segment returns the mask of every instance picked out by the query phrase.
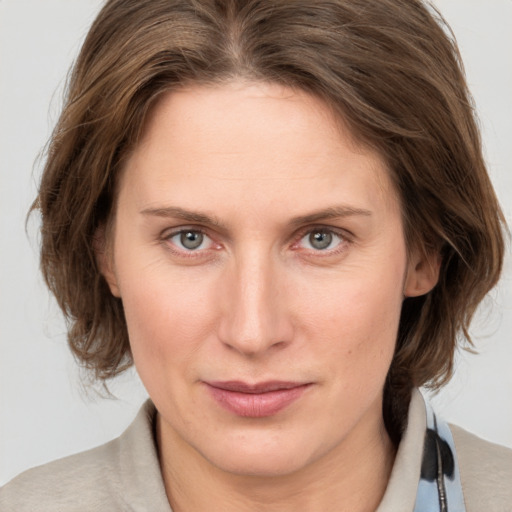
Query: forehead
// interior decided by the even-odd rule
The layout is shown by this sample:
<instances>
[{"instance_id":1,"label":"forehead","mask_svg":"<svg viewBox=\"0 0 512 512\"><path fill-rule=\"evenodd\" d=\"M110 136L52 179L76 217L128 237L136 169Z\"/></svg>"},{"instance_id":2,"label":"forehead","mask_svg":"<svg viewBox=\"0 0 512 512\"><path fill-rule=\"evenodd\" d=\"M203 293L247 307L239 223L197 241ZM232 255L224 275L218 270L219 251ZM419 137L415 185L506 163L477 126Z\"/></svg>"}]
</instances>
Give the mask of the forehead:
<instances>
[{"instance_id":1,"label":"forehead","mask_svg":"<svg viewBox=\"0 0 512 512\"><path fill-rule=\"evenodd\" d=\"M214 85L193 84L162 94L155 103L148 114L139 147L155 142L157 132L163 133L162 128L166 129L169 136L171 130L176 130L178 135L183 135L182 143L186 142L185 131L192 131L194 136L190 139L201 139L205 142L213 142L221 151L220 143L225 142L229 150L236 148L238 142L267 145L268 139L278 136L281 143L285 144L290 140L289 135L305 135L310 141L308 146L302 150L317 150L319 141L324 151L328 144L335 145L341 142L346 145L350 145L353 151L362 151L363 145L354 136L342 118L334 114L334 109L319 98L302 90L268 82L249 82L241 80ZM229 138L222 140L223 128L227 128ZM312 127L318 136L313 136ZM194 142L194 149L198 148Z\"/></svg>"},{"instance_id":2,"label":"forehead","mask_svg":"<svg viewBox=\"0 0 512 512\"><path fill-rule=\"evenodd\" d=\"M191 191L206 197L209 190L233 195L247 202L259 198L254 206L264 207L264 198L274 199L280 194L285 203L293 194L295 202L303 201L303 208L316 208L319 201L334 202L352 200L350 194L369 204L380 201L396 204L395 195L384 160L377 152L358 142L346 125L322 100L305 92L274 84L235 82L216 86L192 86L163 94L149 113L141 140L127 161L122 182L137 193L139 200L147 202L194 200Z\"/></svg>"}]
</instances>

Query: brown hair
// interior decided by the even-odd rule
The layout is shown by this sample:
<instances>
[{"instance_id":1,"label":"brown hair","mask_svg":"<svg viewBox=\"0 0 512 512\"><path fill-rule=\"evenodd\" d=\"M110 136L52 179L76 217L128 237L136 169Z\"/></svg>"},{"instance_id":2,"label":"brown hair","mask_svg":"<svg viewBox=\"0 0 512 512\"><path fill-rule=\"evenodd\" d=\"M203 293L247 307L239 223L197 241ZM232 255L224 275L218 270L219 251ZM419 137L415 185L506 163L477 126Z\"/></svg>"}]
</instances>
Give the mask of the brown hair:
<instances>
[{"instance_id":1,"label":"brown hair","mask_svg":"<svg viewBox=\"0 0 512 512\"><path fill-rule=\"evenodd\" d=\"M416 0L109 0L92 26L70 77L64 109L52 137L36 206L42 212L42 271L69 323L69 343L76 357L100 379L107 379L131 364L128 338L121 300L112 296L98 269L93 248L97 227L109 222L113 212L116 175L123 158L139 138L147 111L158 94L191 82L217 83L237 77L278 83L305 90L323 99L348 123L358 139L377 148L388 163L401 200L407 246L442 253L442 265L438 285L426 296L404 300L396 351L385 388L385 418L391 431L404 411L412 386L424 385L439 386L451 376L455 348L461 336L469 340L468 326L478 304L499 279L504 249L502 229L503 217L485 168L479 134L456 43L438 11Z\"/></svg>"}]
</instances>

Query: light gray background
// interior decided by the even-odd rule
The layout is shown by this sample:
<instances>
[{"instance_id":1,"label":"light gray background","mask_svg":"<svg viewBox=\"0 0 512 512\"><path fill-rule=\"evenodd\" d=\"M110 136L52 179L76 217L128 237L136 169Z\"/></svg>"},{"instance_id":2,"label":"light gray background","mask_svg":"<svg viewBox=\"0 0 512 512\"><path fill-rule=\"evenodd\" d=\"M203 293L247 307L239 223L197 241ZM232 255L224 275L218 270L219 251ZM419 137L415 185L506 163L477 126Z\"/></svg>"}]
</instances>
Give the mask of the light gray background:
<instances>
[{"instance_id":1,"label":"light gray background","mask_svg":"<svg viewBox=\"0 0 512 512\"><path fill-rule=\"evenodd\" d=\"M119 400L105 400L86 392L65 343L65 327L38 274L37 221L29 222L28 237L24 230L25 215L34 196L41 166L36 158L46 141L58 115L65 76L87 30L102 2L94 0L0 0L0 240L1 254L0 277L0 486L26 468L97 445L118 435L129 422L146 395L133 370L118 380L111 387ZM487 159L492 177L510 223L512 214L512 0L437 0L437 4L451 24L458 39L482 123ZM446 418L490 440L512 446L512 268L509 250L505 274L499 289L490 297L473 329L480 356L462 354L459 359L456 377L434 400L437 409Z\"/></svg>"}]
</instances>

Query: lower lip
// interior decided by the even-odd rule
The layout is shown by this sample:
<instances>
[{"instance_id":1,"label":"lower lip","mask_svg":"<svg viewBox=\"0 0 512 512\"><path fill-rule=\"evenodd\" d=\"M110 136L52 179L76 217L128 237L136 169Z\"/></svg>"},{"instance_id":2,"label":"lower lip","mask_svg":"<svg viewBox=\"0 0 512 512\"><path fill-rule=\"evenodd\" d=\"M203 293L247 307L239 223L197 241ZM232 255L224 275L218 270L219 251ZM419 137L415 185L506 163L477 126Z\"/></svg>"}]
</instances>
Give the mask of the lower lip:
<instances>
[{"instance_id":1,"label":"lower lip","mask_svg":"<svg viewBox=\"0 0 512 512\"><path fill-rule=\"evenodd\" d=\"M207 388L217 403L225 409L239 416L246 417L259 418L271 416L276 414L287 407L300 398L309 386L309 384L303 385L288 389L282 389L261 393L246 393L227 390L211 386L207 384Z\"/></svg>"}]
</instances>

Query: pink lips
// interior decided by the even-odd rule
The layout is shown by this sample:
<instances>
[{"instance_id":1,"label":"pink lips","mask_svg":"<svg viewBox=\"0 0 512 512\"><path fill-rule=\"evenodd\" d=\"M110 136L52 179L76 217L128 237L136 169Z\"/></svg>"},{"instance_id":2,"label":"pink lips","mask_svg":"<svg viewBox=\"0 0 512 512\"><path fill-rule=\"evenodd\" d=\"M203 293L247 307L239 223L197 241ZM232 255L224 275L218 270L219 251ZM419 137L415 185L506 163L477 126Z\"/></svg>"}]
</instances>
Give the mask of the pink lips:
<instances>
[{"instance_id":1,"label":"pink lips","mask_svg":"<svg viewBox=\"0 0 512 512\"><path fill-rule=\"evenodd\" d=\"M240 416L258 418L270 416L276 414L301 397L304 392L311 384L306 384L294 382L274 381L263 382L258 384L252 385L237 381L228 381L220 382L216 381L214 382L206 382L207 389L219 405L231 412Z\"/></svg>"}]
</instances>

